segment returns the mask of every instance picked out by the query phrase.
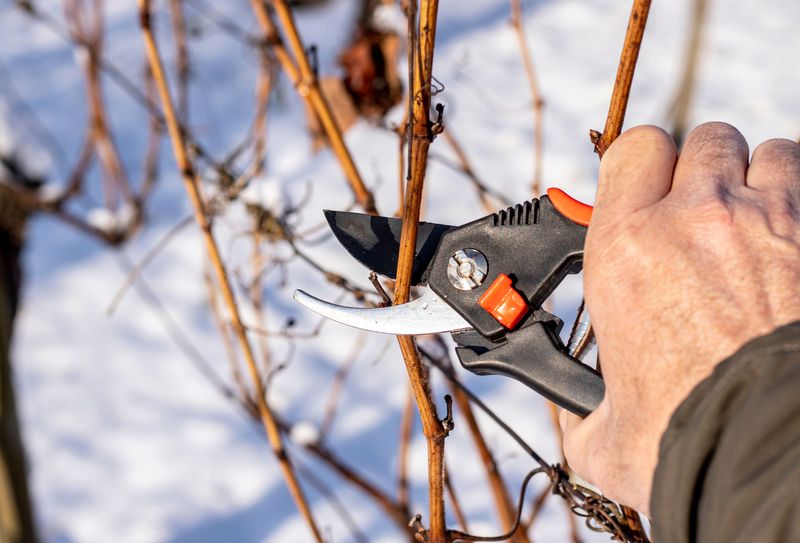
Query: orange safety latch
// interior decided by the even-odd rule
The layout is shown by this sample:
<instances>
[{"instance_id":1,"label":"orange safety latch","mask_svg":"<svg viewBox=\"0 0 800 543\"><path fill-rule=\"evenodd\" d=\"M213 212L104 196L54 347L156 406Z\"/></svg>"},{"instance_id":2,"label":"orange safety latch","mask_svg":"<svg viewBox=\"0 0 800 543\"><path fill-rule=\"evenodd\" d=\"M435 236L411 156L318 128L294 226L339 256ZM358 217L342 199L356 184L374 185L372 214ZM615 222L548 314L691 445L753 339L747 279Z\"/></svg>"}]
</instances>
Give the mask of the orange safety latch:
<instances>
[{"instance_id":1,"label":"orange safety latch","mask_svg":"<svg viewBox=\"0 0 800 543\"><path fill-rule=\"evenodd\" d=\"M512 287L512 282L511 278L504 274L500 274L488 288L478 301L479 305L488 312L499 322L505 327L513 330L516 326L529 311L529 307L524 297Z\"/></svg>"}]
</instances>

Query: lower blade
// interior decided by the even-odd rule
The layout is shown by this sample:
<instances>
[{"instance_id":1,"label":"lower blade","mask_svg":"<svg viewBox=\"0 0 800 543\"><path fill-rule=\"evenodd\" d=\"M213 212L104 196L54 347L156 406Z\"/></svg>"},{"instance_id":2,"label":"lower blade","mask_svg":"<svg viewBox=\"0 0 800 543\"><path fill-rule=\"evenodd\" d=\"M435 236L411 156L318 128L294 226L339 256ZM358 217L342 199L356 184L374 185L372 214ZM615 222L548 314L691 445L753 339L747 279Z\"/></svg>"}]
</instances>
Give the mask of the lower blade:
<instances>
[{"instance_id":1,"label":"lower blade","mask_svg":"<svg viewBox=\"0 0 800 543\"><path fill-rule=\"evenodd\" d=\"M365 267L385 277L395 280L398 258L402 223L400 219L348 212L325 210L325 215L331 229L342 246ZM433 223L420 222L418 229L411 285L421 285L423 275L434 255L443 234L453 228L452 226Z\"/></svg>"},{"instance_id":2,"label":"lower blade","mask_svg":"<svg viewBox=\"0 0 800 543\"><path fill-rule=\"evenodd\" d=\"M349 326L375 332L398 335L419 335L446 332L469 328L469 324L430 289L426 289L422 296L408 303L393 306L372 308L350 307L333 304L317 298L301 290L296 290L293 297L298 302L307 308L327 318Z\"/></svg>"}]
</instances>

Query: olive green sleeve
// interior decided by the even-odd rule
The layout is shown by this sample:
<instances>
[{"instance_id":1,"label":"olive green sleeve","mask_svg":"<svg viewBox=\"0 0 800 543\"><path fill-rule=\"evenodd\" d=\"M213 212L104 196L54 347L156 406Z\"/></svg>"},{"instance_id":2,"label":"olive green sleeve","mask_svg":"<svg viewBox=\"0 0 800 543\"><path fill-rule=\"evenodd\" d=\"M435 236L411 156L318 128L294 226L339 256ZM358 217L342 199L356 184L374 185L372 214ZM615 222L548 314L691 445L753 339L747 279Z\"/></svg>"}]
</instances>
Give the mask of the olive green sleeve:
<instances>
[{"instance_id":1,"label":"olive green sleeve","mask_svg":"<svg viewBox=\"0 0 800 543\"><path fill-rule=\"evenodd\" d=\"M711 376L699 384L675 412L662 439L651 499L653 538L655 543L753 543L800 542L800 322L796 322L752 341L719 365Z\"/></svg>"}]
</instances>

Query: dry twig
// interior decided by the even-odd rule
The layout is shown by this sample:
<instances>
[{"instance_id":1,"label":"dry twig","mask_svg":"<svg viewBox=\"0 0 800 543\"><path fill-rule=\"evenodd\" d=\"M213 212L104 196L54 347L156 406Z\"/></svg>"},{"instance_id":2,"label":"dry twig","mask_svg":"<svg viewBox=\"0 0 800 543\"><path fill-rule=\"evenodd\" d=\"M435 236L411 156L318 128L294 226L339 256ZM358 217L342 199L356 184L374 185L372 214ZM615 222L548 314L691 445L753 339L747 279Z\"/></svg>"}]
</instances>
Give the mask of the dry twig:
<instances>
[{"instance_id":1,"label":"dry twig","mask_svg":"<svg viewBox=\"0 0 800 543\"><path fill-rule=\"evenodd\" d=\"M219 295L219 290L212 276L212 271L207 269L204 274L208 297L215 323L220 333L230 370L232 378L238 389L239 397L243 403L249 403L253 401L239 367L239 361L230 329L223 314L223 310L220 306Z\"/></svg>"},{"instance_id":2,"label":"dry twig","mask_svg":"<svg viewBox=\"0 0 800 543\"><path fill-rule=\"evenodd\" d=\"M358 336L349 354L337 370L333 378L325 405L323 419L319 431L320 439L324 439L329 434L334 422L340 400L346 380L357 360L359 355L366 344L367 336L365 332L361 331Z\"/></svg>"},{"instance_id":3,"label":"dry twig","mask_svg":"<svg viewBox=\"0 0 800 543\"><path fill-rule=\"evenodd\" d=\"M338 159L359 204L367 213L377 214L373 195L364 183L343 138L341 130L336 121L329 105L319 86L317 76L312 68L296 26L291 9L284 0L270 0L287 37L294 61L286 50L263 0L251 0L252 7L268 43L282 67L300 94L319 118L334 152Z\"/></svg>"},{"instance_id":4,"label":"dry twig","mask_svg":"<svg viewBox=\"0 0 800 543\"><path fill-rule=\"evenodd\" d=\"M468 523L455 490L450 473L449 469L445 469L445 485L454 514L463 531L469 532Z\"/></svg>"},{"instance_id":5,"label":"dry twig","mask_svg":"<svg viewBox=\"0 0 800 543\"><path fill-rule=\"evenodd\" d=\"M146 201L155 185L158 175L159 167L159 159L161 155L161 144L164 133L164 128L158 117L151 111L149 111L148 134L147 148L144 160L143 173L143 178L138 198L140 202ZM144 69L144 76L145 90L148 100L155 101L157 100L155 87L149 67L146 65Z\"/></svg>"},{"instance_id":6,"label":"dry twig","mask_svg":"<svg viewBox=\"0 0 800 543\"><path fill-rule=\"evenodd\" d=\"M708 0L695 0L693 4L690 35L689 41L687 45L686 58L684 65L684 70L675 96L672 102L669 113L672 123L672 135L679 147L686 133L691 100L693 95L703 30L706 20L708 5Z\"/></svg>"},{"instance_id":7,"label":"dry twig","mask_svg":"<svg viewBox=\"0 0 800 543\"><path fill-rule=\"evenodd\" d=\"M602 133L592 130L590 135L596 151L601 158L613 141L620 135L625 115L634 73L650 7L651 0L634 0L627 28L605 126Z\"/></svg>"},{"instance_id":8,"label":"dry twig","mask_svg":"<svg viewBox=\"0 0 800 543\"><path fill-rule=\"evenodd\" d=\"M95 0L91 14L88 13L82 0L68 0L65 4L65 13L71 34L83 63L89 112L89 132L103 172L104 194L106 206L111 210L115 207L120 196L127 199L131 197L130 186L117 149L110 132L100 81L100 70L98 61L101 57L104 41L103 7L101 0Z\"/></svg>"},{"instance_id":9,"label":"dry twig","mask_svg":"<svg viewBox=\"0 0 800 543\"><path fill-rule=\"evenodd\" d=\"M320 442L304 443L303 447L340 476L358 488L372 499L386 512L388 516L403 532L407 534L408 515L404 509L386 493L335 454L330 449ZM291 428L289 423L276 414L276 422L283 433L288 434ZM258 416L250 405L253 416Z\"/></svg>"},{"instance_id":10,"label":"dry twig","mask_svg":"<svg viewBox=\"0 0 800 543\"><path fill-rule=\"evenodd\" d=\"M323 539L301 487L290 458L285 448L279 427L266 401L266 391L257 367L254 353L241 319L233 290L209 222L199 190L198 181L191 162L188 157L186 142L174 110L161 59L151 27L150 0L139 0L140 23L142 30L146 52L160 98L175 158L195 214L195 219L202 233L210 261L212 265L238 341L247 364L254 389L254 397L262 423L269 441L291 493L299 510L306 521L315 540L321 543Z\"/></svg>"},{"instance_id":11,"label":"dry twig","mask_svg":"<svg viewBox=\"0 0 800 543\"><path fill-rule=\"evenodd\" d=\"M177 87L177 108L179 121L184 128L188 128L189 118L189 81L190 73L189 56L187 43L185 19L183 9L184 0L169 0L169 7L171 14L176 53L176 71L178 84Z\"/></svg>"},{"instance_id":12,"label":"dry twig","mask_svg":"<svg viewBox=\"0 0 800 543\"><path fill-rule=\"evenodd\" d=\"M410 511L409 492L408 461L408 454L413 433L414 421L413 417L414 401L413 389L409 386L407 392L407 399L403 408L400 429L397 476L397 498L398 502L406 511Z\"/></svg>"},{"instance_id":13,"label":"dry twig","mask_svg":"<svg viewBox=\"0 0 800 543\"><path fill-rule=\"evenodd\" d=\"M448 127L448 130L444 131L443 136L446 143L450 146L458 162L457 166L439 156L434 156L432 153L430 159L435 159L447 166L452 167L463 173L470 181L475 188L479 199L484 209L487 213L493 213L499 207L509 207L514 204L504 196L493 189L479 178L463 147L453 133L452 128Z\"/></svg>"},{"instance_id":14,"label":"dry twig","mask_svg":"<svg viewBox=\"0 0 800 543\"><path fill-rule=\"evenodd\" d=\"M509 531L514 524L516 515L516 506L509 495L503 478L496 461L483 436L467 395L462 389L452 385L451 390L456 403L469 430L482 463L484 467L489 485L501 523L501 528L504 532ZM530 542L524 528L521 528L514 533L510 540L521 543Z\"/></svg>"},{"instance_id":15,"label":"dry twig","mask_svg":"<svg viewBox=\"0 0 800 543\"><path fill-rule=\"evenodd\" d=\"M269 257L262 253L262 244L264 236L256 227L252 234L252 243L253 245L251 259L252 273L253 277L250 282L248 290L250 303L253 310L255 325L260 329L267 329L264 313L264 299L263 276L260 272L263 267L263 261ZM263 375L268 375L272 369L271 364L271 355L266 334L260 334L257 341L261 358L261 362Z\"/></svg>"},{"instance_id":16,"label":"dry twig","mask_svg":"<svg viewBox=\"0 0 800 543\"><path fill-rule=\"evenodd\" d=\"M410 117L411 125L408 132L410 153L408 182L405 194L405 201L395 288L395 304L401 304L409 301L410 285L428 152L433 137L430 118L432 69L438 0L421 0L418 28L414 29L416 1L408 1L408 21L411 38L408 43L410 72L409 93L413 105ZM429 543L445 543L447 539L444 500L444 443L447 433L438 417L435 404L431 394L428 371L422 363L411 336L397 336L420 414L422 426L428 449L428 470L430 527L427 535Z\"/></svg>"},{"instance_id":17,"label":"dry twig","mask_svg":"<svg viewBox=\"0 0 800 543\"><path fill-rule=\"evenodd\" d=\"M542 192L541 179L543 156L543 123L542 116L544 104L536 76L531 52L527 42L522 15L522 9L521 0L511 0L511 23L517 35L532 99L533 125L534 129L533 146L533 154L534 170L531 188L534 195L538 196Z\"/></svg>"}]
</instances>

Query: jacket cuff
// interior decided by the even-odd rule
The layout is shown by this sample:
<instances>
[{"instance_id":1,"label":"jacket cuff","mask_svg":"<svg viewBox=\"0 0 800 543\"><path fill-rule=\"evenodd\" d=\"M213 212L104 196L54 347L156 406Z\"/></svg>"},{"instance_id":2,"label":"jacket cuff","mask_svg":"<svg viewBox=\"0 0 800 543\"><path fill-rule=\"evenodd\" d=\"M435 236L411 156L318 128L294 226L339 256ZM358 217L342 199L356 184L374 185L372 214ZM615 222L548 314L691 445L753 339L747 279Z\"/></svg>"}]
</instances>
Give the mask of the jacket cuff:
<instances>
[{"instance_id":1,"label":"jacket cuff","mask_svg":"<svg viewBox=\"0 0 800 543\"><path fill-rule=\"evenodd\" d=\"M766 484L774 484L763 471L748 479L740 474L754 455L771 456L769 460L780 458L781 450L770 452L778 435L785 430L773 420L784 421L787 414L800 410L800 320L750 341L733 355L719 364L708 378L699 383L674 413L660 444L659 459L654 477L651 499L653 541L676 543L719 540L700 537L704 525L715 524L711 533L725 533L724 523L737 521L731 514L746 511L750 497L743 495L743 488L755 495L763 492Z\"/></svg>"}]
</instances>

